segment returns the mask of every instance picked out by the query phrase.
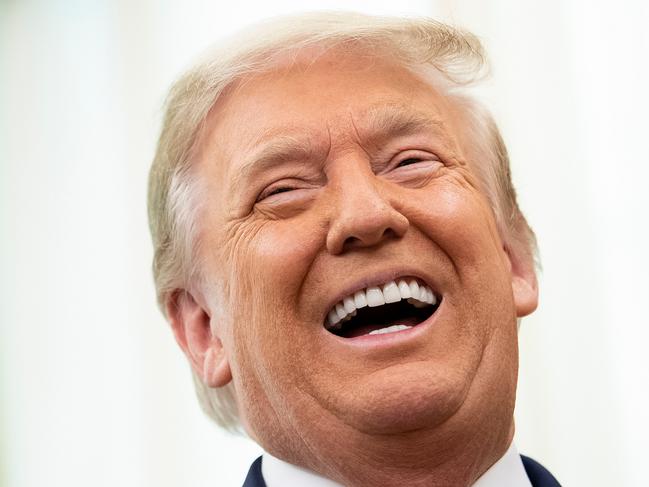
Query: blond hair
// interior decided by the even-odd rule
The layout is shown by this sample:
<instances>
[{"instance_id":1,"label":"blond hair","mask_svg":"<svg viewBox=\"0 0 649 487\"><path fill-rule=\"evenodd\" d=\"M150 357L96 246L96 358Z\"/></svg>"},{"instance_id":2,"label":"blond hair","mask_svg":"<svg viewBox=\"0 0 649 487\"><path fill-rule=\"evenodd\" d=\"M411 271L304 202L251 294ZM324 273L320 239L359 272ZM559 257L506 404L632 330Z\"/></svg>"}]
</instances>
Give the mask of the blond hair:
<instances>
[{"instance_id":1,"label":"blond hair","mask_svg":"<svg viewBox=\"0 0 649 487\"><path fill-rule=\"evenodd\" d=\"M196 265L197 246L196 231L201 195L191 170L195 147L206 116L226 87L238 80L273 68L279 61L310 47L365 50L370 53L388 53L398 62L411 69L430 68L443 77L446 95L455 97L463 109L463 129L480 161L472 161L493 210L499 229L507 246L516 254L532 258L535 253L535 238L518 207L511 179L507 152L496 125L486 109L463 93L464 89L477 83L486 73L486 62L481 43L474 35L430 19L390 18L348 13L320 12L273 19L249 28L219 47L208 52L204 58L182 76L171 88L166 104L166 111L157 149L150 172L148 200L149 222L154 248L153 270L158 302L164 314L164 303L172 293L180 289L189 289L200 278ZM198 375L193 374L198 396L204 411L224 428L239 430L236 400L231 384L221 389L208 388Z\"/></svg>"}]
</instances>

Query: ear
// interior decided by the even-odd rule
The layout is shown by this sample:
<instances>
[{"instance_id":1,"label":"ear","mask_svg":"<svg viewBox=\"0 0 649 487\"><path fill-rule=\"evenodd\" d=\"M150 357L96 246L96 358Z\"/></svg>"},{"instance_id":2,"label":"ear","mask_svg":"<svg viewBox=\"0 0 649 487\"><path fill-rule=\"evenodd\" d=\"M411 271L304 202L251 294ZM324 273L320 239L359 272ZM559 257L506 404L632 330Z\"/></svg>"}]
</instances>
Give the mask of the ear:
<instances>
[{"instance_id":1,"label":"ear","mask_svg":"<svg viewBox=\"0 0 649 487\"><path fill-rule=\"evenodd\" d=\"M188 291L179 289L169 295L165 302L166 312L177 342L187 357L193 370L200 376L205 384L213 388L225 386L232 380L231 372L227 356L220 339L212 333L209 312Z\"/></svg>"},{"instance_id":2,"label":"ear","mask_svg":"<svg viewBox=\"0 0 649 487\"><path fill-rule=\"evenodd\" d=\"M538 286L533 258L525 252L523 256L520 252L516 252L506 244L504 249L509 261L513 294L517 317L520 318L529 315L537 308L538 302Z\"/></svg>"}]
</instances>

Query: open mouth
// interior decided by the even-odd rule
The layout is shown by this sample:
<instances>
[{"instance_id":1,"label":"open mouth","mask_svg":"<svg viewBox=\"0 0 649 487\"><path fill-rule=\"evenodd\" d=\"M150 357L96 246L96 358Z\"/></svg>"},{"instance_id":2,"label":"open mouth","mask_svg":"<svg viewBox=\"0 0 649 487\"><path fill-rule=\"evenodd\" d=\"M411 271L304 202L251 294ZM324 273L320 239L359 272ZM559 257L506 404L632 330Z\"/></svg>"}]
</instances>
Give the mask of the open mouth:
<instances>
[{"instance_id":1,"label":"open mouth","mask_svg":"<svg viewBox=\"0 0 649 487\"><path fill-rule=\"evenodd\" d=\"M407 330L418 325L430 317L438 309L441 299L426 284L414 278L402 278L385 283L380 286L372 286L358 291L352 295L346 297L336 305L329 313L325 321L325 328L335 335L345 338L351 338L367 335L391 333Z\"/></svg>"}]
</instances>

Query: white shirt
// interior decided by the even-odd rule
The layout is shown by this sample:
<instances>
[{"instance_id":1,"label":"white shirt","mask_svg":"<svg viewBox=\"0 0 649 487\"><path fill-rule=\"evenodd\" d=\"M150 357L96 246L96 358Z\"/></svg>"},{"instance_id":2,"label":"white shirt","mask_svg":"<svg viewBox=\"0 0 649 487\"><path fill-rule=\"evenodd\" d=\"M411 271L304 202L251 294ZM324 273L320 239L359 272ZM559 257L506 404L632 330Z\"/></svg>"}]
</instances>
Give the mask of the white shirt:
<instances>
[{"instance_id":1,"label":"white shirt","mask_svg":"<svg viewBox=\"0 0 649 487\"><path fill-rule=\"evenodd\" d=\"M341 485L335 482L310 471L278 459L267 453L264 453L262 463L262 475L268 487L298 486L303 487L341 487ZM472 487L532 487L526 473L520 456L513 442L506 453L494 464L474 483Z\"/></svg>"}]
</instances>

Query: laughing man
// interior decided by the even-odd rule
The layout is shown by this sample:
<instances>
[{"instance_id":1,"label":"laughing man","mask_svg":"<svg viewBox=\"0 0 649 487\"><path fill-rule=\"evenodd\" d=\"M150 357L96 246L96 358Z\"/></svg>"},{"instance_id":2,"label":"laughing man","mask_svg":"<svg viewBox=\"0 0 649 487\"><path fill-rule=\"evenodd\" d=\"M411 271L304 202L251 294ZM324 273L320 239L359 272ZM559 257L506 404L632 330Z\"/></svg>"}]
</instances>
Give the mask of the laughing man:
<instances>
[{"instance_id":1,"label":"laughing man","mask_svg":"<svg viewBox=\"0 0 649 487\"><path fill-rule=\"evenodd\" d=\"M252 465L244 486L465 486L498 487L560 485L542 466L516 452L513 415L518 369L517 321L537 308L534 236L517 204L505 148L492 117L469 93L485 73L483 48L474 36L429 19L380 18L349 14L319 13L273 20L249 29L209 54L178 81L170 91L164 123L150 177L149 212L155 252L154 272L159 302L191 367L202 406L218 424L247 434L267 452Z\"/></svg>"}]
</instances>

